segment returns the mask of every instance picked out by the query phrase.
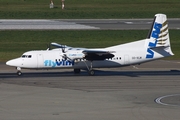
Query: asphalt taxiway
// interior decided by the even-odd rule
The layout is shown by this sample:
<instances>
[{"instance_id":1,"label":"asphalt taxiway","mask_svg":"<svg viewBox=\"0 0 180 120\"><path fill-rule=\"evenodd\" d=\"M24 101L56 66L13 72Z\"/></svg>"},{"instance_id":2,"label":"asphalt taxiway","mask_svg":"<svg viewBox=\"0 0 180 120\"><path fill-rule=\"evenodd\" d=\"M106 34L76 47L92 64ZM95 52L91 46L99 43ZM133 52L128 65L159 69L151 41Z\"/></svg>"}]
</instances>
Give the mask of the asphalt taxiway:
<instances>
[{"instance_id":1,"label":"asphalt taxiway","mask_svg":"<svg viewBox=\"0 0 180 120\"><path fill-rule=\"evenodd\" d=\"M135 119L142 120L176 120L180 119L180 113L179 115L180 105L180 61L156 60L158 61L151 62L136 66L131 66L122 68L100 69L96 69L96 76L89 76L86 71L82 71L82 73L78 75L74 75L72 69L46 71L42 70L22 70L24 76L17 76L14 68L6 66L5 63L0 63L0 115L1 120L17 120L21 119L26 120L51 120L49 119L58 120L77 120L81 119L88 120L107 120L111 119L116 120L122 119L129 120Z\"/></svg>"},{"instance_id":2,"label":"asphalt taxiway","mask_svg":"<svg viewBox=\"0 0 180 120\"><path fill-rule=\"evenodd\" d=\"M153 21L153 18L149 19L0 19L0 30L44 30L64 30L62 29L71 30L86 30L84 29L93 30L127 30L136 29L134 30L141 29L147 29L149 30ZM178 18L168 18L169 28L170 29L180 29L180 19Z\"/></svg>"}]
</instances>

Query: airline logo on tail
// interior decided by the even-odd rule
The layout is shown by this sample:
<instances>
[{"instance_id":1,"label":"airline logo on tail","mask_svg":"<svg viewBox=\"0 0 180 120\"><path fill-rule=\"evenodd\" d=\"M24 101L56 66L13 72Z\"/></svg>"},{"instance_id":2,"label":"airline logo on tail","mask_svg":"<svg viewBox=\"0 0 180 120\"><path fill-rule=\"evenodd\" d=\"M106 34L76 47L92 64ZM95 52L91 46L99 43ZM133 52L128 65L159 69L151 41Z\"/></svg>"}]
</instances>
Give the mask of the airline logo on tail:
<instances>
[{"instance_id":1,"label":"airline logo on tail","mask_svg":"<svg viewBox=\"0 0 180 120\"><path fill-rule=\"evenodd\" d=\"M172 55L173 55L173 54L170 48L170 42L168 28L167 18L166 15L162 14L156 14L154 20L153 25L147 38L147 44L148 42L147 51L146 58L154 58L155 51L153 50L157 49L156 50L160 49L158 50L164 50L168 53ZM165 48L167 48L168 46L169 48L165 50Z\"/></svg>"},{"instance_id":2,"label":"airline logo on tail","mask_svg":"<svg viewBox=\"0 0 180 120\"><path fill-rule=\"evenodd\" d=\"M149 49L152 48L156 47L156 45L158 41L159 35L161 32L162 24L156 23L154 23L153 30L151 36L153 39L154 37L154 41L153 42L149 42L148 47L150 48L147 49L148 55L147 53L146 58L153 58L154 57L154 53L153 50Z\"/></svg>"}]
</instances>

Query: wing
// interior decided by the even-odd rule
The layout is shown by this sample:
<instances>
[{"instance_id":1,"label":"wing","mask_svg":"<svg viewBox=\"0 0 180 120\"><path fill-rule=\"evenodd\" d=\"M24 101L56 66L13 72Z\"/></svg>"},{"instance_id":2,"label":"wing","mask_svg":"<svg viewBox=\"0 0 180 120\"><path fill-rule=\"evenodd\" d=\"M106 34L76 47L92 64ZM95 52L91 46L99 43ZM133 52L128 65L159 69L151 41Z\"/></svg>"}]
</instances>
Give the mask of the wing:
<instances>
[{"instance_id":1,"label":"wing","mask_svg":"<svg viewBox=\"0 0 180 120\"><path fill-rule=\"evenodd\" d=\"M84 58L91 61L96 60L103 60L108 59L113 57L115 56L111 53L114 53L114 51L108 51L94 50L84 50L81 52L85 54Z\"/></svg>"},{"instance_id":2,"label":"wing","mask_svg":"<svg viewBox=\"0 0 180 120\"><path fill-rule=\"evenodd\" d=\"M68 46L55 43L51 43L52 46L54 46L58 48L62 48L63 52L64 50L63 54L64 52L65 54L65 50L63 49L68 48L71 52L71 50L75 51L82 50L82 52L84 55L84 57L83 58L90 61L97 60L103 60L108 59L114 57L113 53L112 55L113 51L96 50L92 50L83 48L73 48ZM75 58L71 58L67 56L63 56L67 59L77 59Z\"/></svg>"},{"instance_id":3,"label":"wing","mask_svg":"<svg viewBox=\"0 0 180 120\"><path fill-rule=\"evenodd\" d=\"M72 48L69 46L63 45L56 43L54 43L54 42L50 44L53 46L59 48Z\"/></svg>"}]
</instances>

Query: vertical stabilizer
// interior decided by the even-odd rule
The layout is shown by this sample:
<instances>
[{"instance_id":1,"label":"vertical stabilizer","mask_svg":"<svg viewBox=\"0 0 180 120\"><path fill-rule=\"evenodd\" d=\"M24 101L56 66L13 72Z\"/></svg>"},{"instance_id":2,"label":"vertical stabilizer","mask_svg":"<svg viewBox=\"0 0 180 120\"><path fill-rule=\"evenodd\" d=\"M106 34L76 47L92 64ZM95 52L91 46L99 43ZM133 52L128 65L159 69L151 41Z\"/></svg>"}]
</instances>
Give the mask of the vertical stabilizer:
<instances>
[{"instance_id":1,"label":"vertical stabilizer","mask_svg":"<svg viewBox=\"0 0 180 120\"><path fill-rule=\"evenodd\" d=\"M148 35L147 40L148 44L148 48L147 50L148 54L147 54L146 58L153 58L154 56L154 54L153 49L157 48L159 49L163 49L170 55L168 56L173 55L172 51L171 50L169 34L168 27L167 18L165 14L156 14L154 18L154 20L151 28Z\"/></svg>"}]
</instances>

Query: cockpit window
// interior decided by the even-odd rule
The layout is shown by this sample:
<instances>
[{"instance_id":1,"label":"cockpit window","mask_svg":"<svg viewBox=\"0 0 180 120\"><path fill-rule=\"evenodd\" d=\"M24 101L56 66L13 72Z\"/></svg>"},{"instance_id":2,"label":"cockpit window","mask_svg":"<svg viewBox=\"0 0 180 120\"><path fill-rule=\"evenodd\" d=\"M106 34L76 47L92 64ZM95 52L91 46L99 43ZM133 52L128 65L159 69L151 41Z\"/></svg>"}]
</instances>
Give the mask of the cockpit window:
<instances>
[{"instance_id":1,"label":"cockpit window","mask_svg":"<svg viewBox=\"0 0 180 120\"><path fill-rule=\"evenodd\" d=\"M31 58L31 55L28 55L28 58Z\"/></svg>"},{"instance_id":2,"label":"cockpit window","mask_svg":"<svg viewBox=\"0 0 180 120\"><path fill-rule=\"evenodd\" d=\"M22 55L22 58L25 58L26 56L27 55Z\"/></svg>"},{"instance_id":3,"label":"cockpit window","mask_svg":"<svg viewBox=\"0 0 180 120\"><path fill-rule=\"evenodd\" d=\"M23 55L20 57L25 58L31 58L33 56L31 55Z\"/></svg>"}]
</instances>

